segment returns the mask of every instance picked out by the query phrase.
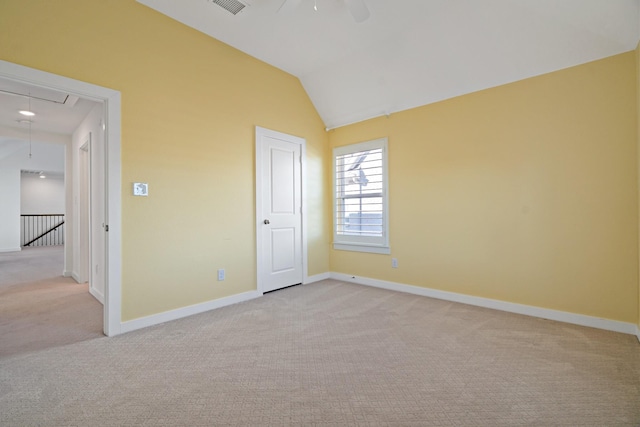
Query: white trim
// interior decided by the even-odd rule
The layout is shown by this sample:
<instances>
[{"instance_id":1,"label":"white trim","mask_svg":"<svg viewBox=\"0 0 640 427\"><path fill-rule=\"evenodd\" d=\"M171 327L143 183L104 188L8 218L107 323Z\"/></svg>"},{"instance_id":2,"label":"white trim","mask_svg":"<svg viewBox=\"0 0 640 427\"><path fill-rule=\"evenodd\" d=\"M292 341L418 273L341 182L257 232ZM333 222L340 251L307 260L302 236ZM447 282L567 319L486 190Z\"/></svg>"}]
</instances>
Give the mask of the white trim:
<instances>
[{"instance_id":1,"label":"white trim","mask_svg":"<svg viewBox=\"0 0 640 427\"><path fill-rule=\"evenodd\" d=\"M337 250L360 252L372 253L381 254L390 254L391 252L389 246L382 246L362 244L346 243L333 243L333 248Z\"/></svg>"},{"instance_id":2,"label":"white trim","mask_svg":"<svg viewBox=\"0 0 640 427\"><path fill-rule=\"evenodd\" d=\"M640 326L636 326L636 336L639 342L640 342Z\"/></svg>"},{"instance_id":3,"label":"white trim","mask_svg":"<svg viewBox=\"0 0 640 427\"><path fill-rule=\"evenodd\" d=\"M304 285L309 284L332 278L331 277L331 273L327 272L311 276L305 276L305 278L303 282Z\"/></svg>"},{"instance_id":4,"label":"white trim","mask_svg":"<svg viewBox=\"0 0 640 427\"><path fill-rule=\"evenodd\" d=\"M209 301L156 314L124 322L122 321L120 333L124 333L175 320L198 314L231 305L251 300L262 296L262 294L256 291L251 291Z\"/></svg>"},{"instance_id":5,"label":"white trim","mask_svg":"<svg viewBox=\"0 0 640 427\"><path fill-rule=\"evenodd\" d=\"M89 293L97 300L103 305L104 305L104 295L97 291L95 288L89 287Z\"/></svg>"},{"instance_id":6,"label":"white trim","mask_svg":"<svg viewBox=\"0 0 640 427\"><path fill-rule=\"evenodd\" d=\"M492 309L546 319L633 335L637 333L637 328L635 324L567 312L531 306L485 298L403 284L356 276L339 273L331 273L331 278L337 280L417 295Z\"/></svg>"},{"instance_id":7,"label":"white trim","mask_svg":"<svg viewBox=\"0 0 640 427\"><path fill-rule=\"evenodd\" d=\"M332 187L332 214L333 218L332 223L333 249L338 250L384 254L390 254L389 223L389 187L388 152L388 138L384 137L373 140L335 147L332 152L332 179L331 183ZM338 199L336 179L337 179L337 157L369 150L376 150L381 148L382 154L382 176L383 232L382 236L357 236L342 234L338 234L338 228L337 221Z\"/></svg>"},{"instance_id":8,"label":"white trim","mask_svg":"<svg viewBox=\"0 0 640 427\"><path fill-rule=\"evenodd\" d=\"M261 228L260 223L262 217L263 207L263 194L261 182L261 175L263 159L262 150L260 144L260 136L263 128L257 127L256 125L255 134L255 184L256 210L255 214L256 260L256 288L259 293L263 293L263 286L262 272L264 269L262 257L262 239L260 231Z\"/></svg>"},{"instance_id":9,"label":"white trim","mask_svg":"<svg viewBox=\"0 0 640 427\"><path fill-rule=\"evenodd\" d=\"M0 253L11 252L18 252L22 250L21 246L16 248L6 248L0 249Z\"/></svg>"},{"instance_id":10,"label":"white trim","mask_svg":"<svg viewBox=\"0 0 640 427\"><path fill-rule=\"evenodd\" d=\"M301 244L302 268L302 283L305 283L308 274L307 243L308 245L307 232L306 183L306 139L272 130L258 126L255 126L255 137L256 163L255 167L256 221L256 226L255 230L256 238L256 284L258 292L263 293L264 289L262 274L264 268L261 255L262 239L261 229L263 208L261 179L262 163L263 159L261 145L261 137L266 136L292 143L299 144L301 148L301 212L302 240Z\"/></svg>"},{"instance_id":11,"label":"white trim","mask_svg":"<svg viewBox=\"0 0 640 427\"><path fill-rule=\"evenodd\" d=\"M104 302L104 333L108 336L113 336L121 333L121 301L122 255L121 247L122 243L121 192L121 97L120 92L109 90L109 96L105 98L104 112L105 124L104 142L107 150L106 157L106 168L105 185L108 196L106 202L107 211L105 217L105 224L109 227L109 231L106 235L106 262L104 288L105 295Z\"/></svg>"},{"instance_id":12,"label":"white trim","mask_svg":"<svg viewBox=\"0 0 640 427\"><path fill-rule=\"evenodd\" d=\"M103 331L106 335L111 336L121 333L121 180L121 95L118 91L73 79L23 66L0 60L0 77L25 83L30 85L62 91L72 95L104 103L105 127L105 142L107 149L106 191L105 200L107 211L106 223L110 230L107 236L107 256L105 272L105 298Z\"/></svg>"},{"instance_id":13,"label":"white trim","mask_svg":"<svg viewBox=\"0 0 640 427\"><path fill-rule=\"evenodd\" d=\"M302 254L302 268L303 274L302 283L304 284L308 278L308 251L307 244L308 246L307 225L307 206L306 193L307 195L306 186L307 180L306 171L307 167L306 160L306 140L302 138L301 149L301 199L302 207L301 205L302 213L301 211L302 219L302 246L301 250Z\"/></svg>"},{"instance_id":14,"label":"white trim","mask_svg":"<svg viewBox=\"0 0 640 427\"><path fill-rule=\"evenodd\" d=\"M92 206L91 201L92 186L91 182L92 178L92 151L91 132L88 132L86 136L82 139L84 142L79 148L77 154L77 164L74 170L78 176L72 179L78 182L77 199L73 214L75 224L74 237L74 245L77 245L76 253L79 259L74 262L78 271L75 272L74 279L79 283L84 283L88 281L90 290L93 280L92 275L93 255L92 251L93 247L92 242Z\"/></svg>"},{"instance_id":15,"label":"white trim","mask_svg":"<svg viewBox=\"0 0 640 427\"><path fill-rule=\"evenodd\" d=\"M85 283L85 281L82 281L82 279L77 272L73 271L70 276L73 280L74 280L79 284Z\"/></svg>"}]
</instances>

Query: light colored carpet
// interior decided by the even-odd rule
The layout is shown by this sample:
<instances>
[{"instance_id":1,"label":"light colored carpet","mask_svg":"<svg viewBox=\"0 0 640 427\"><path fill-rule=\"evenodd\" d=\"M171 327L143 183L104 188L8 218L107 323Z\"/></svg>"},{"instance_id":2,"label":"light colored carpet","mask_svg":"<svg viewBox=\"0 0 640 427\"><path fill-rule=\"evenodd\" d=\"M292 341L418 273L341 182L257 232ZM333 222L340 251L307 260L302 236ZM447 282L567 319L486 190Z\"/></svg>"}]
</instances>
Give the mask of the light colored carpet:
<instances>
[{"instance_id":1,"label":"light colored carpet","mask_svg":"<svg viewBox=\"0 0 640 427\"><path fill-rule=\"evenodd\" d=\"M132 426L308 425L327 426L636 426L640 425L640 346L635 337L329 280L267 294L262 298L112 338L100 338L0 358L0 426Z\"/></svg>"},{"instance_id":2,"label":"light colored carpet","mask_svg":"<svg viewBox=\"0 0 640 427\"><path fill-rule=\"evenodd\" d=\"M0 289L6 288L14 285L51 279L57 277L62 277L64 266L64 246L43 246L39 247L25 248L21 251L13 252L0 253Z\"/></svg>"},{"instance_id":3,"label":"light colored carpet","mask_svg":"<svg viewBox=\"0 0 640 427\"><path fill-rule=\"evenodd\" d=\"M20 252L0 253L0 357L49 348L102 337L102 305L88 293L88 284L79 285L73 279L62 277L63 265L63 246L27 248Z\"/></svg>"}]
</instances>

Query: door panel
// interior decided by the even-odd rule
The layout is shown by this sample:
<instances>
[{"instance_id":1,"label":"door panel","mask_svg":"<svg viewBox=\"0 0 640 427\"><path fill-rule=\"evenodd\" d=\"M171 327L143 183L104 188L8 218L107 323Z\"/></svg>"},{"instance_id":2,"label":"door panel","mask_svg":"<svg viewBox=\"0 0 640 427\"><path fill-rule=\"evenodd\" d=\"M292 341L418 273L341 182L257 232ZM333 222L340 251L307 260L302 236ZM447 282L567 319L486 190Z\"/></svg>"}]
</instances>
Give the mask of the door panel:
<instances>
[{"instance_id":1,"label":"door panel","mask_svg":"<svg viewBox=\"0 0 640 427\"><path fill-rule=\"evenodd\" d=\"M275 229L271 228L272 256L272 264L271 268L272 272L282 273L282 272L294 270L296 266L295 235L295 228L283 228Z\"/></svg>"},{"instance_id":2,"label":"door panel","mask_svg":"<svg viewBox=\"0 0 640 427\"><path fill-rule=\"evenodd\" d=\"M272 147L270 151L271 157L271 163L269 166L271 170L271 210L271 214L294 214L295 200L295 187L291 184L295 178L294 174L295 164L295 152L278 149Z\"/></svg>"}]
</instances>

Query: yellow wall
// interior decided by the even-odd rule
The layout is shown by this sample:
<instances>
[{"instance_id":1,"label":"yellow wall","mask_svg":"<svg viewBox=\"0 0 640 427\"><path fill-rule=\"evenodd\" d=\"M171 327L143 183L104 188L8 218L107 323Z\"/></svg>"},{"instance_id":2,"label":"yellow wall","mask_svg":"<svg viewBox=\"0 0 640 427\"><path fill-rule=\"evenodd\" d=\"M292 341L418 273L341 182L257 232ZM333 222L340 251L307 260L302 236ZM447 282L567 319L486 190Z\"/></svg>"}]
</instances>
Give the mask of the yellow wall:
<instances>
[{"instance_id":1,"label":"yellow wall","mask_svg":"<svg viewBox=\"0 0 640 427\"><path fill-rule=\"evenodd\" d=\"M503 86L330 131L330 145L336 146L389 136L390 234L391 256L330 250L332 271L634 323L638 320L638 182L635 54L631 52ZM391 269L391 257L399 258L399 269Z\"/></svg>"},{"instance_id":2,"label":"yellow wall","mask_svg":"<svg viewBox=\"0 0 640 427\"><path fill-rule=\"evenodd\" d=\"M107 1L66 0L48 1L3 0L0 4L0 59L118 90L122 93L122 160L123 274L122 279L123 321L251 290L256 289L254 129L257 125L306 138L308 161L307 201L309 205L309 275L329 271L328 237L330 233L326 181L328 139L321 121L298 79L185 26L131 0ZM149 198L133 198L130 184L137 181L149 182ZM217 268L226 268L227 280L216 282Z\"/></svg>"},{"instance_id":3,"label":"yellow wall","mask_svg":"<svg viewBox=\"0 0 640 427\"><path fill-rule=\"evenodd\" d=\"M3 0L0 4L0 59L119 90L122 94L123 321L255 289L254 125L306 137L308 159L309 275L335 271L640 324L638 270L638 112L635 81L640 79L633 52L553 73L334 130L327 137L321 121L297 79L130 0L91 2L84 0ZM327 250L330 237L330 147L382 137L389 136L391 240L392 256ZM150 182L150 198L131 197L132 181ZM214 281L217 268L227 269L226 282ZM399 258L399 269L391 269L390 257Z\"/></svg>"}]
</instances>

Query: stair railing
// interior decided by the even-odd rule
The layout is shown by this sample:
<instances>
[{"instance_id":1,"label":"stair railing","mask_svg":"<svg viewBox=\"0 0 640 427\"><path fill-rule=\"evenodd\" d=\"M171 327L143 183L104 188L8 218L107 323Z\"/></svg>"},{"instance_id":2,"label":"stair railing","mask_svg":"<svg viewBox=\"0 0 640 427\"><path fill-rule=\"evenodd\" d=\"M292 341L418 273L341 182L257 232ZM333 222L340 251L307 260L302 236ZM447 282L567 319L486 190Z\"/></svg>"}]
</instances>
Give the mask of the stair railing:
<instances>
[{"instance_id":1,"label":"stair railing","mask_svg":"<svg viewBox=\"0 0 640 427\"><path fill-rule=\"evenodd\" d=\"M30 246L51 246L64 244L64 222L65 224L64 214L29 214L25 215L21 215L21 246L25 247Z\"/></svg>"}]
</instances>

